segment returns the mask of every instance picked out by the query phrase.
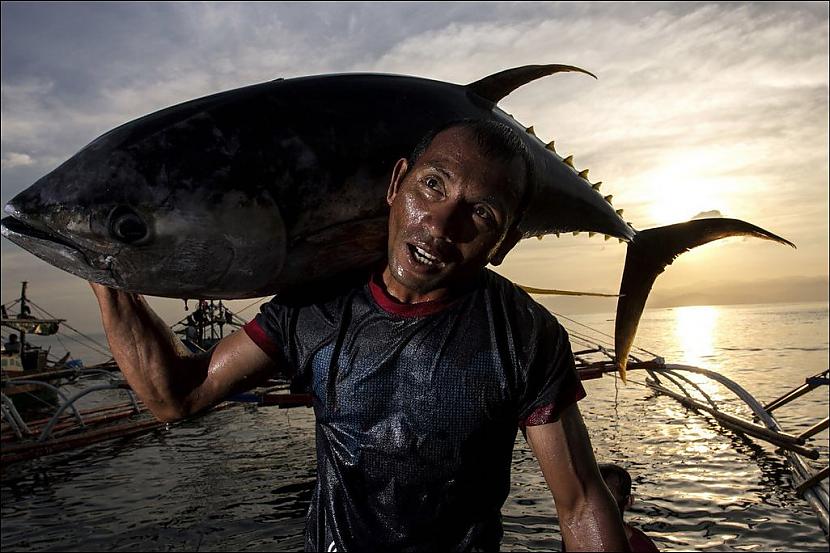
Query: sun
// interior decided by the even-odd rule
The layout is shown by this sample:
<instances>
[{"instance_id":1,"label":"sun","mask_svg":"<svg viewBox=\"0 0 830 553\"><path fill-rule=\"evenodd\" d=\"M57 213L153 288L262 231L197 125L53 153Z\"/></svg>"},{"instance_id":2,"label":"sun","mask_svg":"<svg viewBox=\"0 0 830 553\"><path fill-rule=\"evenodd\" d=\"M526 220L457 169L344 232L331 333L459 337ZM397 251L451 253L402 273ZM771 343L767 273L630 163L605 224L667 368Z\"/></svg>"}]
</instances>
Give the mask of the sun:
<instances>
[{"instance_id":1,"label":"sun","mask_svg":"<svg viewBox=\"0 0 830 553\"><path fill-rule=\"evenodd\" d=\"M730 211L730 201L741 184L739 180L719 173L718 167L730 166L725 153L710 149L671 153L653 170L644 175L647 212L652 223L656 225L665 225L686 221L704 212L711 216L727 215Z\"/></svg>"}]
</instances>

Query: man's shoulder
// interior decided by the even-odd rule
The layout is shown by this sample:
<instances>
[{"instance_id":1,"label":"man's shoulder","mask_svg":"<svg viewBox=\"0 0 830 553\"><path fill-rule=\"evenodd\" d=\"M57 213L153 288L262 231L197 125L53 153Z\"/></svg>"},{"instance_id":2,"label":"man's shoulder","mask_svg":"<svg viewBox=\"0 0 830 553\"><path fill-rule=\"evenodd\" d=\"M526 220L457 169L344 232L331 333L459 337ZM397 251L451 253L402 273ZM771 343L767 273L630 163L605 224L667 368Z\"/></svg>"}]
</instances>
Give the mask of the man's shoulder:
<instances>
[{"instance_id":1,"label":"man's shoulder","mask_svg":"<svg viewBox=\"0 0 830 553\"><path fill-rule=\"evenodd\" d=\"M543 336L557 339L566 335L566 331L552 312L535 300L519 286L508 279L494 272L487 269L485 284L487 301L490 305L488 316L496 327L511 332L515 340L533 349L533 342Z\"/></svg>"},{"instance_id":2,"label":"man's shoulder","mask_svg":"<svg viewBox=\"0 0 830 553\"><path fill-rule=\"evenodd\" d=\"M366 288L369 278L369 272L343 274L333 279L312 282L296 285L282 290L269 300L269 304L292 308L298 308L324 305L339 302Z\"/></svg>"},{"instance_id":3,"label":"man's shoulder","mask_svg":"<svg viewBox=\"0 0 830 553\"><path fill-rule=\"evenodd\" d=\"M555 319L549 310L539 303L518 285L505 277L489 269L485 269L485 286L489 293L498 295L507 308L519 311L525 311L535 316L539 317Z\"/></svg>"}]
</instances>

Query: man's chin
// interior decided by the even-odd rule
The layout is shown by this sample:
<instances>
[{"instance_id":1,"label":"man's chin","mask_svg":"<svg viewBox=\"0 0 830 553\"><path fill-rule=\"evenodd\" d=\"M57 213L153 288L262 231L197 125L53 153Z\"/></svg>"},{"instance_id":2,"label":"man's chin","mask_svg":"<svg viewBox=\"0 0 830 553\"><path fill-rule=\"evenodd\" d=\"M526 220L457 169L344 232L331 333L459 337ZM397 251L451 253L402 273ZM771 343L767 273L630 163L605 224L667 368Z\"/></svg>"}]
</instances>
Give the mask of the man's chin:
<instances>
[{"instance_id":1,"label":"man's chin","mask_svg":"<svg viewBox=\"0 0 830 553\"><path fill-rule=\"evenodd\" d=\"M442 283L445 279L440 275L426 275L413 273L404 269L396 270L391 271L394 279L403 287L412 292L420 294L426 294L444 287Z\"/></svg>"},{"instance_id":2,"label":"man's chin","mask_svg":"<svg viewBox=\"0 0 830 553\"><path fill-rule=\"evenodd\" d=\"M470 274L455 267L432 273L416 273L408 270L401 265L395 266L390 265L390 271L396 282L412 293L423 296L441 290L465 289L474 281L483 268L474 271Z\"/></svg>"}]
</instances>

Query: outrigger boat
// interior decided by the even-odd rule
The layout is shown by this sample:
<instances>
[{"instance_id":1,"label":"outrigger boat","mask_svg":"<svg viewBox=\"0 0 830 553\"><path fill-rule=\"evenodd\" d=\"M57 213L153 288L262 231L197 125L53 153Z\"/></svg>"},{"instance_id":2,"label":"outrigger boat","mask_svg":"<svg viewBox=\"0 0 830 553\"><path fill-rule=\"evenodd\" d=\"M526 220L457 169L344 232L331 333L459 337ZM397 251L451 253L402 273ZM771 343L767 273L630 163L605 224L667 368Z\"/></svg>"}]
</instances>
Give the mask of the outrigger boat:
<instances>
[{"instance_id":1,"label":"outrigger boat","mask_svg":"<svg viewBox=\"0 0 830 553\"><path fill-rule=\"evenodd\" d=\"M20 298L3 306L3 327L19 333L22 354L15 352L3 352L2 395L2 414L0 466L4 468L14 463L39 458L57 453L75 450L114 439L131 437L151 431L166 424L157 420L134 394L113 360L87 367L67 354L56 362L48 359L50 352L27 342L25 334L56 335L62 327L67 327L97 352L109 355L109 349L68 325L65 320L52 317L26 296L27 285L24 281ZM222 302L200 301L197 309L171 327L193 352L207 351L230 330L238 328L246 322L226 308ZM127 396L121 401L113 401L103 406L89 409L78 409L77 404L91 394L111 393L120 389ZM62 386L76 383L96 379L72 394L65 393ZM269 393L288 386L287 381L272 381L261 393ZM214 410L235 406L240 402L228 401L218 406ZM8 316L11 309L18 306L18 314ZM25 360L37 359L38 363L22 362L21 358ZM32 315L32 307L36 313L45 317ZM32 403L39 409L30 409Z\"/></svg>"},{"instance_id":2,"label":"outrigger boat","mask_svg":"<svg viewBox=\"0 0 830 553\"><path fill-rule=\"evenodd\" d=\"M234 313L224 305L222 301L206 300L200 300L196 309L173 325L171 327L189 349L195 353L206 351L215 345L226 333L240 328L247 322ZM184 306L187 310L187 301Z\"/></svg>"},{"instance_id":3,"label":"outrigger boat","mask_svg":"<svg viewBox=\"0 0 830 553\"><path fill-rule=\"evenodd\" d=\"M629 376L627 382L642 386L676 400L695 413L710 417L721 426L742 436L749 437L774 445L787 462L793 475L796 494L808 502L815 512L826 539L830 540L830 531L828 491L828 459L823 459L823 466L816 465L821 456L814 443L815 436L830 427L830 420L827 416L799 435L787 434L773 415L773 411L796 400L808 393L818 390L827 397L830 374L828 369L807 377L802 383L770 402L762 403L740 385L719 373L695 366L666 363L663 358L642 348L635 347L629 355L628 371L644 371L649 376L642 382ZM575 321L561 314L554 313L568 329L578 370L582 379L596 378L607 374L616 375L612 337ZM726 389L748 408L753 416L752 420L726 413L690 375L701 376Z\"/></svg>"},{"instance_id":4,"label":"outrigger boat","mask_svg":"<svg viewBox=\"0 0 830 553\"><path fill-rule=\"evenodd\" d=\"M155 419L150 420L140 403L120 376L117 365L112 360L87 367L68 352L56 360L50 350L30 343L26 335L59 336L64 326L74 334L62 336L108 356L107 347L73 328L65 319L54 317L27 297L27 282L22 282L20 298L2 306L3 348L0 401L2 457L2 466L18 461L85 446L103 440L131 435L159 426ZM79 410L75 403L89 394L114 389L125 390L129 401L113 403L93 409ZM100 377L108 379L106 384L97 383L71 395L62 388L67 384ZM116 421L133 418L125 424L113 425ZM20 338L16 342L11 339L12 334Z\"/></svg>"},{"instance_id":5,"label":"outrigger boat","mask_svg":"<svg viewBox=\"0 0 830 553\"><path fill-rule=\"evenodd\" d=\"M4 336L4 347L2 353L2 375L21 374L25 371L32 373L38 373L50 370L54 370L63 363L61 361L50 364L48 358L48 351L27 342L27 334L33 334L41 336L55 335L64 319L40 317L34 316L31 311L31 305L26 295L27 282L22 282L21 296L10 304L0 306L0 326L20 333L13 335L20 340L15 344L11 340L7 343ZM18 306L18 313L14 316L9 316L9 309ZM13 343L15 348L7 347Z\"/></svg>"},{"instance_id":6,"label":"outrigger boat","mask_svg":"<svg viewBox=\"0 0 830 553\"><path fill-rule=\"evenodd\" d=\"M776 446L793 471L795 491L811 505L826 536L829 532L828 515L828 465L816 466L821 454L812 440L829 425L827 416L799 435L786 434L772 412L815 390L826 390L830 380L828 370L806 377L804 382L772 401L763 404L741 386L720 374L695 366L666 363L663 358L642 348L634 348L629 356L628 371L643 371L648 377L641 382L631 373L627 381L675 399L693 412L708 417L726 429ZM62 396L51 417L25 422L5 395L26 380L13 371L3 375L2 465L87 446L107 440L137 435L162 426L144 407L121 378L99 367L64 369L52 368L52 374L65 376L70 372L76 378L106 373L110 382L89 387L71 397ZM200 301L197 308L171 327L193 352L206 351L227 333L244 325L246 321L228 309L222 302ZM616 377L612 337L560 314L554 313L569 332L578 373L583 381L607 376ZM271 380L263 387L231 397L213 410L222 409L245 403L284 408L312 406L312 397L306 391L294 388L287 380ZM690 375L706 378L726 389L748 408L754 420L727 413ZM112 389L125 389L129 400L86 411L78 411L73 404L87 394ZM2 323L20 331L30 325L64 323L63 319L9 319L4 315ZM24 284L22 299L26 301Z\"/></svg>"}]
</instances>

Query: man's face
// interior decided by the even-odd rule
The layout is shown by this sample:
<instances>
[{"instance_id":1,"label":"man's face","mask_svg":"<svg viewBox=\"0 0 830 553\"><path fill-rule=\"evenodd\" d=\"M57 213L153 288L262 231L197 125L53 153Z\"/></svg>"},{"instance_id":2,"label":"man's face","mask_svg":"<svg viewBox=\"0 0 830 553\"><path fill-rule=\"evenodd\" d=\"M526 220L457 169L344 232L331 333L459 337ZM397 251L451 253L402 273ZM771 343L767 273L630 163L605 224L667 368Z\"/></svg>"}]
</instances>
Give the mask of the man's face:
<instances>
[{"instance_id":1,"label":"man's face","mask_svg":"<svg viewBox=\"0 0 830 553\"><path fill-rule=\"evenodd\" d=\"M438 134L413 167L407 167L405 160L400 160L396 166L387 199L391 208L389 225L388 272L395 281L387 281L387 287L398 299L420 301L435 298L430 293L461 284L472 278L490 261L497 264L518 239L516 229L505 239L518 206L525 179L525 167L520 157L507 161L489 157L480 150L471 131L461 128L452 128Z\"/></svg>"}]
</instances>

